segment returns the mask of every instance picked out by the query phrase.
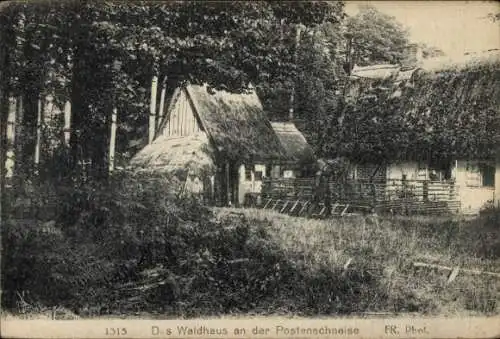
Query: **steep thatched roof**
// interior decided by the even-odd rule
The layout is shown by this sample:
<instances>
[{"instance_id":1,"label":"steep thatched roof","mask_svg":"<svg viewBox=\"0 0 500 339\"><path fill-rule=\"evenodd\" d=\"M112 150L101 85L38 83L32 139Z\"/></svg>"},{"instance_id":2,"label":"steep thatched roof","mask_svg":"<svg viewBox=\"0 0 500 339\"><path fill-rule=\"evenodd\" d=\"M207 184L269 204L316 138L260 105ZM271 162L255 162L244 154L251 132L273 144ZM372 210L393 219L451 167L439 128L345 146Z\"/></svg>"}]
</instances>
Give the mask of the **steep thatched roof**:
<instances>
[{"instance_id":1,"label":"steep thatched roof","mask_svg":"<svg viewBox=\"0 0 500 339\"><path fill-rule=\"evenodd\" d=\"M496 142L500 142L500 50L494 50L482 53L465 55L461 60L452 60L440 58L426 60L413 70L403 71L395 66L398 72L387 76L376 76L370 73L358 72L357 80L353 79L348 99L354 110L367 111L378 114L377 120L386 119L387 123L394 125L383 134L384 138L374 138L373 147L390 149L388 156L398 157L407 156L414 157L425 151L441 156L459 158L490 158ZM372 127L378 131L376 126L372 126L370 120L374 116L367 116L367 121L363 122L368 130ZM370 147L361 146L370 151ZM365 145L369 140L364 140Z\"/></svg>"},{"instance_id":2,"label":"steep thatched roof","mask_svg":"<svg viewBox=\"0 0 500 339\"><path fill-rule=\"evenodd\" d=\"M477 67L488 67L498 65L500 61L500 50L496 49L485 51L484 52L464 54L463 56L452 59L446 56L437 58L428 59L422 62L421 69L427 73L438 73L447 71L456 72L470 70Z\"/></svg>"},{"instance_id":3,"label":"steep thatched roof","mask_svg":"<svg viewBox=\"0 0 500 339\"><path fill-rule=\"evenodd\" d=\"M298 163L307 164L311 164L315 162L315 158L313 149L307 142L304 136L296 127L294 123L290 122L270 122L289 158Z\"/></svg>"},{"instance_id":4,"label":"steep thatched roof","mask_svg":"<svg viewBox=\"0 0 500 339\"><path fill-rule=\"evenodd\" d=\"M254 91L240 94L232 93L221 90L211 90L207 86L187 85L186 90L205 129L217 148L219 154L233 160L259 159L264 160L286 160L286 154L271 126L259 99Z\"/></svg>"},{"instance_id":5,"label":"steep thatched roof","mask_svg":"<svg viewBox=\"0 0 500 339\"><path fill-rule=\"evenodd\" d=\"M417 111L424 111L428 114L436 113L444 108L458 119L470 115L484 113L490 111L495 112L497 116L500 115L500 51L496 50L478 54L465 55L461 60L447 63L439 59L424 64L422 70L413 79L413 88L403 93L401 104L402 111L408 114Z\"/></svg>"},{"instance_id":6,"label":"steep thatched roof","mask_svg":"<svg viewBox=\"0 0 500 339\"><path fill-rule=\"evenodd\" d=\"M134 169L139 170L152 171L158 173L177 173L185 175L187 172L197 175L201 175L214 173L215 169L213 157L213 150L205 133L204 132L195 135L182 137L171 137L161 136L155 140L152 144L148 145L135 155L130 164Z\"/></svg>"}]
</instances>

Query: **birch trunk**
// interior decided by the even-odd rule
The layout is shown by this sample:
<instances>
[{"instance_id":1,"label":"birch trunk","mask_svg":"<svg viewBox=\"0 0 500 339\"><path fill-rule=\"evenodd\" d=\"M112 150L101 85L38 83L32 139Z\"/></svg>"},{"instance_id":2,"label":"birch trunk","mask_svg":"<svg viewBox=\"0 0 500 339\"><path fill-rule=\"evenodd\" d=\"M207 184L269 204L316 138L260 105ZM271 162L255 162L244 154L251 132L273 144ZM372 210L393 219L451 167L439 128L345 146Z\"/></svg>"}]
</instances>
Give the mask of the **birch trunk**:
<instances>
[{"instance_id":1,"label":"birch trunk","mask_svg":"<svg viewBox=\"0 0 500 339\"><path fill-rule=\"evenodd\" d=\"M114 171L115 163L115 147L116 141L117 119L117 109L118 108L114 107L112 112L111 127L110 143L109 148L109 173L111 173Z\"/></svg>"},{"instance_id":2,"label":"birch trunk","mask_svg":"<svg viewBox=\"0 0 500 339\"><path fill-rule=\"evenodd\" d=\"M41 98L38 99L37 112L36 138L35 148L34 159L35 175L39 174L40 155L41 149L41 141L43 114L43 106Z\"/></svg>"},{"instance_id":3,"label":"birch trunk","mask_svg":"<svg viewBox=\"0 0 500 339\"><path fill-rule=\"evenodd\" d=\"M157 92L158 82L158 78L155 74L152 79L151 88L150 110L149 125L149 129L148 144L151 144L154 140L156 123L155 125L156 115L156 106Z\"/></svg>"},{"instance_id":4,"label":"birch trunk","mask_svg":"<svg viewBox=\"0 0 500 339\"><path fill-rule=\"evenodd\" d=\"M157 127L162 124L165 116L164 108L166 91L166 82L164 81L162 85L162 88L160 96L160 104L158 112L158 116Z\"/></svg>"},{"instance_id":5,"label":"birch trunk","mask_svg":"<svg viewBox=\"0 0 500 339\"><path fill-rule=\"evenodd\" d=\"M65 103L64 110L64 143L66 147L70 147L71 131L71 124L72 106L70 101L66 101Z\"/></svg>"},{"instance_id":6,"label":"birch trunk","mask_svg":"<svg viewBox=\"0 0 500 339\"><path fill-rule=\"evenodd\" d=\"M17 101L15 97L9 95L8 102L8 111L6 131L7 146L6 149L7 149L5 163L5 178L10 178L14 175L15 155L15 145L16 137L15 133L16 117L16 111Z\"/></svg>"}]
</instances>

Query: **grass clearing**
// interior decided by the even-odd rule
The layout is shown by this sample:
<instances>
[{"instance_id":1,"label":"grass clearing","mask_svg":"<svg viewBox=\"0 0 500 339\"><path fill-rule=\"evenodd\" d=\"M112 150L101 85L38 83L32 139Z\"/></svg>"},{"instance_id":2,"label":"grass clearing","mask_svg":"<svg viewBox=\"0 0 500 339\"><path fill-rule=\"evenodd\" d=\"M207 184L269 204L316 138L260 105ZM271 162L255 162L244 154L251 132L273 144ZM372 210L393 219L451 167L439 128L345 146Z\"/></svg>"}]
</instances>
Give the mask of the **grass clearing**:
<instances>
[{"instance_id":1,"label":"grass clearing","mask_svg":"<svg viewBox=\"0 0 500 339\"><path fill-rule=\"evenodd\" d=\"M313 275L325 268L342 271L347 263L347 270L360 270L369 272L376 277L381 291L388 299L373 300L364 311L397 313L402 312L415 312L434 315L455 315L498 314L500 305L500 278L460 272L453 282L447 283L450 272L426 268L413 268L413 262L422 262L469 269L500 272L500 228L495 217L467 220L463 218L397 217L390 218L354 217L339 219L320 220L292 217L272 211L259 209L242 209L236 211L251 220L268 222L270 235L288 257ZM236 212L233 208L216 209L216 214L221 217Z\"/></svg>"}]
</instances>

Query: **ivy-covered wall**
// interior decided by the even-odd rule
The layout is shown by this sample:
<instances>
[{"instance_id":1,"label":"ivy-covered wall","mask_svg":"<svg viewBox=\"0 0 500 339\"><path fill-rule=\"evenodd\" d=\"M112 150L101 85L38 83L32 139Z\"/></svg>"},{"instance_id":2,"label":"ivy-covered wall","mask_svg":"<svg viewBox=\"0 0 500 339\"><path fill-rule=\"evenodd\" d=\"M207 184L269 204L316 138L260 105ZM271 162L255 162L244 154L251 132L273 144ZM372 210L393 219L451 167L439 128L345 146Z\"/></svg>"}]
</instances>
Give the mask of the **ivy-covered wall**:
<instances>
[{"instance_id":1,"label":"ivy-covered wall","mask_svg":"<svg viewBox=\"0 0 500 339\"><path fill-rule=\"evenodd\" d=\"M484 62L477 62L436 71L416 70L408 80L396 81L397 76L386 79L353 79L346 92L345 103L341 121L335 121L333 127L333 141L327 151L360 162L390 162L398 160L421 160L430 162L441 161L447 162L452 159L493 159L495 150L500 141L500 58L491 58Z\"/></svg>"}]
</instances>

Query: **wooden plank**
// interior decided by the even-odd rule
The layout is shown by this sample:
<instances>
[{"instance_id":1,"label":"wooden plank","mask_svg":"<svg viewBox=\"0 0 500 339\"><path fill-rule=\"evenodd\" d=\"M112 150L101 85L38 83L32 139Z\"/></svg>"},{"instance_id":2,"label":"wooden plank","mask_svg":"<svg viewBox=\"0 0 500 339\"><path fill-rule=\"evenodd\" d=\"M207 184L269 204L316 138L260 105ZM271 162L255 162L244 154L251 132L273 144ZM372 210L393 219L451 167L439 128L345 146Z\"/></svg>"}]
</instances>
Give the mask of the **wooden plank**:
<instances>
[{"instance_id":1,"label":"wooden plank","mask_svg":"<svg viewBox=\"0 0 500 339\"><path fill-rule=\"evenodd\" d=\"M334 203L332 206L332 207L331 211L332 215L336 212L336 208L338 207L338 203Z\"/></svg>"},{"instance_id":2,"label":"wooden plank","mask_svg":"<svg viewBox=\"0 0 500 339\"><path fill-rule=\"evenodd\" d=\"M266 209L268 205L272 202L273 199L268 199L266 203L263 208L264 209Z\"/></svg>"},{"instance_id":3,"label":"wooden plank","mask_svg":"<svg viewBox=\"0 0 500 339\"><path fill-rule=\"evenodd\" d=\"M299 216L303 214L302 213L305 211L306 207L310 204L310 201L306 201L305 203L300 210L298 214Z\"/></svg>"},{"instance_id":4,"label":"wooden plank","mask_svg":"<svg viewBox=\"0 0 500 339\"><path fill-rule=\"evenodd\" d=\"M290 213L292 213L298 205L300 202L300 200L297 200L292 207L289 212Z\"/></svg>"},{"instance_id":5,"label":"wooden plank","mask_svg":"<svg viewBox=\"0 0 500 339\"><path fill-rule=\"evenodd\" d=\"M288 200L287 200L280 211L280 213L283 213L287 206L288 206L289 202Z\"/></svg>"},{"instance_id":6,"label":"wooden plank","mask_svg":"<svg viewBox=\"0 0 500 339\"><path fill-rule=\"evenodd\" d=\"M279 203L282 201L278 199L274 205L271 209L274 210Z\"/></svg>"},{"instance_id":7,"label":"wooden plank","mask_svg":"<svg viewBox=\"0 0 500 339\"><path fill-rule=\"evenodd\" d=\"M341 213L341 216L343 216L346 212L349 207L349 203L348 205L347 203L344 209Z\"/></svg>"},{"instance_id":8,"label":"wooden plank","mask_svg":"<svg viewBox=\"0 0 500 339\"><path fill-rule=\"evenodd\" d=\"M320 213L315 213L311 215L314 217L321 217L326 209L326 206L322 206L320 211L318 212Z\"/></svg>"},{"instance_id":9,"label":"wooden plank","mask_svg":"<svg viewBox=\"0 0 500 339\"><path fill-rule=\"evenodd\" d=\"M413 265L414 267L435 268L433 269L452 271L457 268L454 268L446 266L434 264L430 264L419 262L414 262ZM469 269L461 269L462 272L467 273L479 275L484 274L484 275L488 275L500 278L500 273L494 272L485 271Z\"/></svg>"}]
</instances>

